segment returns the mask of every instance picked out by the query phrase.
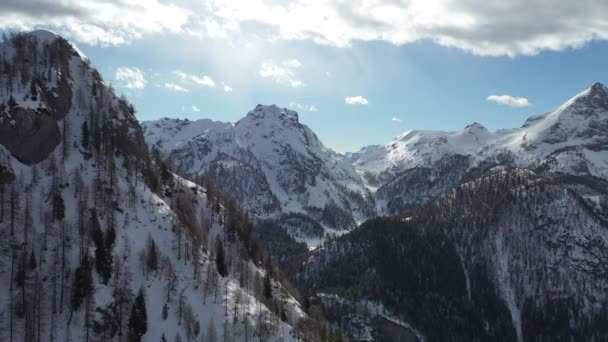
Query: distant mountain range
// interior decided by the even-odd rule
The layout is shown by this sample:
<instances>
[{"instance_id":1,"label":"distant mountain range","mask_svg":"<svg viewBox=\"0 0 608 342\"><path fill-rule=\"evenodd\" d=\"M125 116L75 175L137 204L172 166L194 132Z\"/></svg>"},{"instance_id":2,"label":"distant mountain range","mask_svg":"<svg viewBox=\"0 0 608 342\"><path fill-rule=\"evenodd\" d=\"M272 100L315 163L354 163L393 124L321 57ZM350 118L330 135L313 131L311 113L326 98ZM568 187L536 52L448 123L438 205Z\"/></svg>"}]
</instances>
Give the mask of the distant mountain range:
<instances>
[{"instance_id":1,"label":"distant mountain range","mask_svg":"<svg viewBox=\"0 0 608 342\"><path fill-rule=\"evenodd\" d=\"M339 320L347 335L356 340L393 340L472 341L606 340L608 252L608 89L597 82L551 112L529 118L522 127L491 132L477 122L455 132L431 131L408 131L382 146L368 146L359 151L340 155L325 147L310 129L299 123L296 112L261 104L235 124L169 119L143 123L146 142L166 154L184 174L202 174L212 178L257 220L264 241L311 301L323 307L330 320ZM295 243L290 245L281 234L318 248L304 257ZM342 236L323 243L323 236L329 232Z\"/></svg>"},{"instance_id":2,"label":"distant mountain range","mask_svg":"<svg viewBox=\"0 0 608 342\"><path fill-rule=\"evenodd\" d=\"M608 178L608 144L608 91L602 84L596 83L551 112L529 118L522 127L491 132L477 122L455 132L409 130L385 145L368 146L357 152L341 155L324 146L310 129L299 122L297 113L274 106L258 106L235 124L201 120L164 119L143 123L145 139L151 145L170 156L179 168L188 173L212 175L253 217L274 218L291 213L303 214L321 223L324 232L341 232L349 230L365 220L379 215L394 214L419 206L462 181L467 174L506 165L514 167L534 167L542 165L555 173ZM302 240L314 244L322 234L295 234Z\"/></svg>"}]
</instances>

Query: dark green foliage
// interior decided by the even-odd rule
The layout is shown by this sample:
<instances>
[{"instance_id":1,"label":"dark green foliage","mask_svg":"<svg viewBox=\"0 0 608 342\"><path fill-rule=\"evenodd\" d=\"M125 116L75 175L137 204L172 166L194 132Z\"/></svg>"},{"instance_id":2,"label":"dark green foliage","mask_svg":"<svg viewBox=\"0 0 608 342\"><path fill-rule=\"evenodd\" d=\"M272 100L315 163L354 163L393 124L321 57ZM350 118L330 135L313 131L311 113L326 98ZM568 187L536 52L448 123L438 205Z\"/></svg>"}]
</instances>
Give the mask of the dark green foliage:
<instances>
[{"instance_id":1,"label":"dark green foliage","mask_svg":"<svg viewBox=\"0 0 608 342\"><path fill-rule=\"evenodd\" d=\"M482 336L481 320L477 318L473 309L466 299L466 288L464 274L454 246L446 236L436 233L421 233L400 219L377 219L366 222L363 226L342 239L351 244L352 248L345 256L336 258L331 263L323 272L314 278L314 284L309 284L319 292L326 292L330 289L343 297L356 299L361 297L378 298L389 308L410 318L409 321L431 341L473 341ZM330 311L326 313L329 318L336 319L343 313Z\"/></svg>"},{"instance_id":2,"label":"dark green foliage","mask_svg":"<svg viewBox=\"0 0 608 342\"><path fill-rule=\"evenodd\" d=\"M166 164L167 163L161 162L160 166L161 168L161 178L163 183L166 184L171 184L169 183L173 180L173 176L169 170L169 169Z\"/></svg>"},{"instance_id":3,"label":"dark green foliage","mask_svg":"<svg viewBox=\"0 0 608 342\"><path fill-rule=\"evenodd\" d=\"M110 251L112 250L116 239L116 231L113 225L110 225L107 230L106 233L105 238L105 242L106 248Z\"/></svg>"},{"instance_id":4,"label":"dark green foliage","mask_svg":"<svg viewBox=\"0 0 608 342\"><path fill-rule=\"evenodd\" d=\"M269 270L267 270L264 279L264 284L263 282L264 288L264 297L268 300L272 299L273 295L272 283Z\"/></svg>"},{"instance_id":5,"label":"dark green foliage","mask_svg":"<svg viewBox=\"0 0 608 342\"><path fill-rule=\"evenodd\" d=\"M30 254L29 261L29 266L30 270L32 270L36 269L37 265L37 263L35 255L33 249Z\"/></svg>"},{"instance_id":6,"label":"dark green foliage","mask_svg":"<svg viewBox=\"0 0 608 342\"><path fill-rule=\"evenodd\" d=\"M219 238L217 239L216 240L216 265L218 273L223 277L225 277L228 273L226 264L225 259L225 254L224 247L222 242Z\"/></svg>"},{"instance_id":7,"label":"dark green foliage","mask_svg":"<svg viewBox=\"0 0 608 342\"><path fill-rule=\"evenodd\" d=\"M166 320L168 316L168 305L165 303L162 310L162 316L163 320Z\"/></svg>"},{"instance_id":8,"label":"dark green foliage","mask_svg":"<svg viewBox=\"0 0 608 342\"><path fill-rule=\"evenodd\" d=\"M8 105L9 107L13 107L17 106L17 103L13 96L11 95L8 101Z\"/></svg>"},{"instance_id":9,"label":"dark green foliage","mask_svg":"<svg viewBox=\"0 0 608 342\"><path fill-rule=\"evenodd\" d=\"M60 221L64 219L65 217L65 206L64 201L60 193L55 193L53 196L53 215L54 219Z\"/></svg>"},{"instance_id":10,"label":"dark green foliage","mask_svg":"<svg viewBox=\"0 0 608 342\"><path fill-rule=\"evenodd\" d=\"M84 299L88 297L93 291L92 268L91 262L89 259L88 255L85 255L81 263L76 269L74 273L73 283L72 288L72 310L78 310Z\"/></svg>"},{"instance_id":11,"label":"dark green foliage","mask_svg":"<svg viewBox=\"0 0 608 342\"><path fill-rule=\"evenodd\" d=\"M18 287L23 287L25 283L26 277L26 265L23 264L20 260L17 264L16 270L14 276L15 283L16 283Z\"/></svg>"},{"instance_id":12,"label":"dark green foliage","mask_svg":"<svg viewBox=\"0 0 608 342\"><path fill-rule=\"evenodd\" d=\"M129 320L128 324L129 330L128 338L130 342L137 342L141 341L142 336L146 333L147 329L147 317L145 301L143 290L144 289L140 289L138 293L132 306Z\"/></svg>"},{"instance_id":13,"label":"dark green foliage","mask_svg":"<svg viewBox=\"0 0 608 342\"><path fill-rule=\"evenodd\" d=\"M198 336L200 332L200 322L198 321L196 321L194 328L194 332L193 330L194 336Z\"/></svg>"},{"instance_id":14,"label":"dark green foliage","mask_svg":"<svg viewBox=\"0 0 608 342\"><path fill-rule=\"evenodd\" d=\"M89 148L90 134L88 123L85 121L84 121L81 127L81 144L83 148L87 149Z\"/></svg>"},{"instance_id":15,"label":"dark green foliage","mask_svg":"<svg viewBox=\"0 0 608 342\"><path fill-rule=\"evenodd\" d=\"M149 242L146 263L149 271L156 271L158 268L158 253L156 245L153 239L150 239Z\"/></svg>"},{"instance_id":16,"label":"dark green foliage","mask_svg":"<svg viewBox=\"0 0 608 342\"><path fill-rule=\"evenodd\" d=\"M38 93L36 83L34 79L32 79L30 85L30 89L31 97L32 101L36 101L38 96Z\"/></svg>"},{"instance_id":17,"label":"dark green foliage","mask_svg":"<svg viewBox=\"0 0 608 342\"><path fill-rule=\"evenodd\" d=\"M112 255L113 245L115 241L115 232L113 227L109 227L105 235L101 228L98 220L96 210L92 209L91 212L91 236L95 246L95 262L96 270L100 277L103 284L107 284L111 276L112 272L113 259Z\"/></svg>"},{"instance_id":18,"label":"dark green foliage","mask_svg":"<svg viewBox=\"0 0 608 342\"><path fill-rule=\"evenodd\" d=\"M286 229L295 225L290 224L294 220L285 221L280 219L277 220L267 220L257 224L254 231L257 239L261 242L277 264L282 272L287 275L295 275L298 269L306 259L308 255L308 249L306 244L297 241L288 234ZM301 221L297 220L294 224Z\"/></svg>"}]
</instances>

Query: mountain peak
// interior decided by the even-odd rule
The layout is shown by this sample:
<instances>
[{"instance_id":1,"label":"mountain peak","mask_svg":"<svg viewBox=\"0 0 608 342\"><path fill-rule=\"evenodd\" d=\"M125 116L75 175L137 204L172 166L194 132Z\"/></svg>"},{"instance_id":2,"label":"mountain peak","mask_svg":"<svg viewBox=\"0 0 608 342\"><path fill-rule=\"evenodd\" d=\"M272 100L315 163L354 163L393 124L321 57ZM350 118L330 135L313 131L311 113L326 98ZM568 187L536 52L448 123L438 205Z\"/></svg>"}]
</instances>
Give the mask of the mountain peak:
<instances>
[{"instance_id":1,"label":"mountain peak","mask_svg":"<svg viewBox=\"0 0 608 342\"><path fill-rule=\"evenodd\" d=\"M589 96L596 97L594 96L606 97L608 93L608 89L601 83L600 82L596 82L589 88L587 96L588 95Z\"/></svg>"},{"instance_id":2,"label":"mountain peak","mask_svg":"<svg viewBox=\"0 0 608 342\"><path fill-rule=\"evenodd\" d=\"M275 105L264 105L258 104L255 109L249 112L245 118L257 120L264 120L266 119L280 121L287 121L299 124L299 120L297 112L290 110L286 108L281 108Z\"/></svg>"},{"instance_id":3,"label":"mountain peak","mask_svg":"<svg viewBox=\"0 0 608 342\"><path fill-rule=\"evenodd\" d=\"M573 109L576 111L584 110L585 108L592 109L599 109L608 110L608 90L601 82L596 82L588 88L583 91L564 104L561 108L565 110L566 108L570 108L574 105L577 109Z\"/></svg>"},{"instance_id":4,"label":"mountain peak","mask_svg":"<svg viewBox=\"0 0 608 342\"><path fill-rule=\"evenodd\" d=\"M468 125L463 129L466 131L472 132L473 131L487 131L487 128L481 124L476 122L473 123Z\"/></svg>"}]
</instances>

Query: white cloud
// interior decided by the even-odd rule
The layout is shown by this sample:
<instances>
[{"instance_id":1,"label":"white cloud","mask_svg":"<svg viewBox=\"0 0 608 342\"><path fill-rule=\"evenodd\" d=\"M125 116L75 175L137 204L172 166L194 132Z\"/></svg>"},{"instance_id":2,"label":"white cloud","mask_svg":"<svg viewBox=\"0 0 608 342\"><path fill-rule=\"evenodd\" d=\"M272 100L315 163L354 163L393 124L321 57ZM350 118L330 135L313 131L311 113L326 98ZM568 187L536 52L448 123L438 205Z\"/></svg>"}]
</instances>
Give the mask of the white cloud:
<instances>
[{"instance_id":1,"label":"white cloud","mask_svg":"<svg viewBox=\"0 0 608 342\"><path fill-rule=\"evenodd\" d=\"M224 83L223 86L224 93L225 92L232 92L233 90L234 89L230 86Z\"/></svg>"},{"instance_id":2,"label":"white cloud","mask_svg":"<svg viewBox=\"0 0 608 342\"><path fill-rule=\"evenodd\" d=\"M211 87L215 87L215 81L210 77L206 75L200 76L188 74L184 72L179 70L175 70L173 73L178 76L181 80L185 82L189 82L202 86Z\"/></svg>"},{"instance_id":3,"label":"white cloud","mask_svg":"<svg viewBox=\"0 0 608 342\"><path fill-rule=\"evenodd\" d=\"M314 112L318 112L320 110L314 105L312 105L302 104L294 102L290 102L289 105L289 107L297 109L297 110Z\"/></svg>"},{"instance_id":4,"label":"white cloud","mask_svg":"<svg viewBox=\"0 0 608 342\"><path fill-rule=\"evenodd\" d=\"M571 47L578 47L592 40L608 40L608 1L596 1L551 0L549 6L546 0L479 1L475 0L411 0L407 1L389 0L359 1L325 0L314 1L300 0L281 2L274 0L244 0L238 1L206 0L210 12L208 20L216 23L215 29L222 31L224 35L244 34L256 24L261 28L254 34L259 35L265 32L270 39L301 40L311 40L318 43L342 47L349 46L356 41L384 41L398 45L427 40L446 46L459 48L479 55L510 56L535 54L544 50L560 50Z\"/></svg>"},{"instance_id":5,"label":"white cloud","mask_svg":"<svg viewBox=\"0 0 608 342\"><path fill-rule=\"evenodd\" d=\"M345 99L345 103L349 105L353 105L355 104L362 105L366 105L370 102L365 97L359 96L354 96L350 97L346 97Z\"/></svg>"},{"instance_id":6,"label":"white cloud","mask_svg":"<svg viewBox=\"0 0 608 342\"><path fill-rule=\"evenodd\" d=\"M487 97L488 102L489 101L497 102L496 103L513 107L525 107L531 105L531 104L527 98L523 97L514 97L510 95L491 95Z\"/></svg>"},{"instance_id":7,"label":"white cloud","mask_svg":"<svg viewBox=\"0 0 608 342\"><path fill-rule=\"evenodd\" d=\"M0 4L0 29L7 29L30 30L37 27L43 27L52 29L74 41L95 45L115 45L128 43L147 35L163 33L185 33L188 25L195 19L191 9L170 4L163 0L145 0L141 1L129 0L122 1L92 0L64 0L60 1L48 0L25 1L21 0L2 0Z\"/></svg>"},{"instance_id":8,"label":"white cloud","mask_svg":"<svg viewBox=\"0 0 608 342\"><path fill-rule=\"evenodd\" d=\"M296 70L302 67L302 65L300 61L296 59L289 60L285 60L279 64L277 64L271 60L268 60L262 63L259 73L262 77L266 78L270 78L274 79L276 83L288 85L295 88L302 87L306 86L306 84L300 80L296 78Z\"/></svg>"},{"instance_id":9,"label":"white cloud","mask_svg":"<svg viewBox=\"0 0 608 342\"><path fill-rule=\"evenodd\" d=\"M141 70L135 67L120 67L116 69L115 78L120 84L122 86L129 89L135 89L140 90L145 88L147 82Z\"/></svg>"},{"instance_id":10,"label":"white cloud","mask_svg":"<svg viewBox=\"0 0 608 342\"><path fill-rule=\"evenodd\" d=\"M400 118L394 117L391 119L391 121L399 123L403 122L402 121Z\"/></svg>"},{"instance_id":11,"label":"white cloud","mask_svg":"<svg viewBox=\"0 0 608 342\"><path fill-rule=\"evenodd\" d=\"M191 108L192 112L200 112L200 108L196 107L198 106L193 105Z\"/></svg>"},{"instance_id":12,"label":"white cloud","mask_svg":"<svg viewBox=\"0 0 608 342\"><path fill-rule=\"evenodd\" d=\"M175 92L188 93L190 92L190 90L179 85L172 83L165 83L161 86L164 87L164 88Z\"/></svg>"},{"instance_id":13,"label":"white cloud","mask_svg":"<svg viewBox=\"0 0 608 342\"><path fill-rule=\"evenodd\" d=\"M591 40L608 40L608 1L536 0L485 1L473 0L360 0L354 1L332 0L294 0L288 1L266 0L183 0L179 1L163 0L34 0L1 0L0 5L0 29L28 30L37 27L49 28L79 43L110 45L125 44L144 37L161 34L188 34L193 36L231 40L235 37L255 37L269 40L308 40L333 46L346 47L357 41L383 41L399 45L425 40L483 55L502 56L530 55L546 50L560 50L580 47Z\"/></svg>"}]
</instances>

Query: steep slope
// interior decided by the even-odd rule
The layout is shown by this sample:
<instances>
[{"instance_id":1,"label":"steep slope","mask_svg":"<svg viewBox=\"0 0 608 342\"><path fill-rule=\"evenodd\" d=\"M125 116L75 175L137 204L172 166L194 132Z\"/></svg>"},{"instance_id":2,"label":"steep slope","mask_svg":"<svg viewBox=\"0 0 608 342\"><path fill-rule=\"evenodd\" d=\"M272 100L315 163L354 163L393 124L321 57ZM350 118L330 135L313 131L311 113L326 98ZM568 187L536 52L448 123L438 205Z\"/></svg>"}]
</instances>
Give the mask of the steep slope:
<instances>
[{"instance_id":1,"label":"steep slope","mask_svg":"<svg viewBox=\"0 0 608 342\"><path fill-rule=\"evenodd\" d=\"M243 216L205 189L169 173L160 160L151 159L132 106L114 94L97 72L63 39L47 30L17 35L0 45L0 290L0 340L48 341L121 340L128 334L130 340L158 341L162 339L214 340L223 335L233 340L272 339L297 340L295 326L306 326L308 320L293 297L271 275L272 271L259 266L265 258L259 247L247 235L250 228Z\"/></svg>"},{"instance_id":2,"label":"steep slope","mask_svg":"<svg viewBox=\"0 0 608 342\"><path fill-rule=\"evenodd\" d=\"M487 340L524 341L555 340L605 340L608 336L606 329L606 314L608 306L606 274L608 257L608 226L600 213L606 210L592 207L571 188L583 188L598 195L606 196L607 182L600 180L595 184L542 176L526 170L512 169L488 174L465 183L439 196L421 209L412 211L406 216L369 221L356 230L317 250L299 275L312 294L322 293L321 302L330 294L352 299L380 302L396 317L410 323L431 341ZM375 311L371 310L365 314L373 316Z\"/></svg>"},{"instance_id":3,"label":"steep slope","mask_svg":"<svg viewBox=\"0 0 608 342\"><path fill-rule=\"evenodd\" d=\"M260 219L289 217L293 220L293 214L299 214L321 223L324 229L311 234L294 230L294 236L310 242L312 238L322 237L326 231L353 229L356 222L373 215L373 207L369 205L366 192L360 178L348 161L324 146L310 129L300 123L296 112L274 106L258 106L233 125L210 122L209 120L189 121L165 119L154 122L143 123L147 143L169 155L177 167L190 174L203 174L220 184L222 189L235 197L240 206L253 216Z\"/></svg>"},{"instance_id":4,"label":"steep slope","mask_svg":"<svg viewBox=\"0 0 608 342\"><path fill-rule=\"evenodd\" d=\"M421 131L406 132L385 146L371 146L349 155L349 159L370 188L374 190L378 213L399 213L418 206L465 180L495 167L510 166L529 168L540 168L549 173L608 178L607 128L608 120L608 90L603 85L596 83L551 112L529 118L521 128L491 132L478 124L473 124L460 131L453 132Z\"/></svg>"}]
</instances>

